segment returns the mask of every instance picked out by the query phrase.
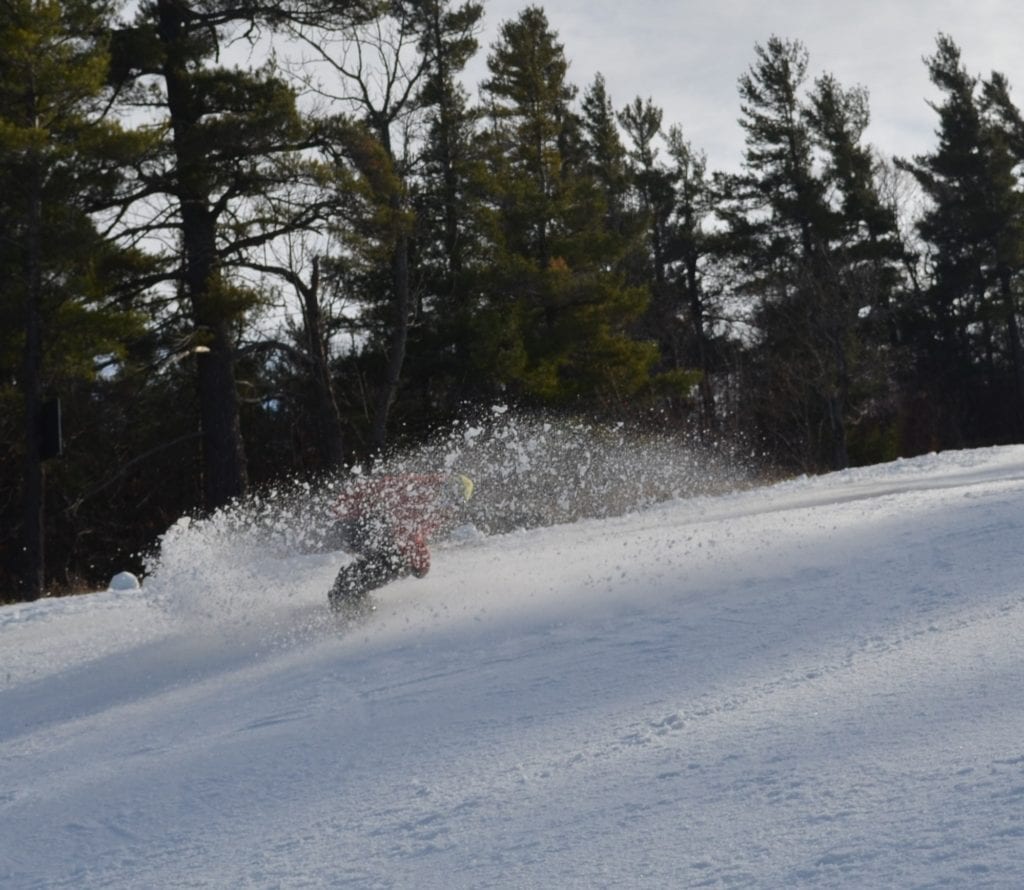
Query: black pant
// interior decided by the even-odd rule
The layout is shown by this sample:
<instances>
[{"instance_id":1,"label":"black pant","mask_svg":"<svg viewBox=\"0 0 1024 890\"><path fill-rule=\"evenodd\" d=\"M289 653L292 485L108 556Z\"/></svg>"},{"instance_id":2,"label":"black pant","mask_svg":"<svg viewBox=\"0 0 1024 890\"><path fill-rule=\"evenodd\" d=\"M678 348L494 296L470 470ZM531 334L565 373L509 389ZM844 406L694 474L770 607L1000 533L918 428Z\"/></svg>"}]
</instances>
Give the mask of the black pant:
<instances>
[{"instance_id":1,"label":"black pant","mask_svg":"<svg viewBox=\"0 0 1024 890\"><path fill-rule=\"evenodd\" d=\"M345 565L339 570L328 596L332 608L339 610L364 601L369 592L411 573L405 559L395 542L393 533L386 521L373 517L360 517L344 521L343 538L346 548L356 555L356 559Z\"/></svg>"}]
</instances>

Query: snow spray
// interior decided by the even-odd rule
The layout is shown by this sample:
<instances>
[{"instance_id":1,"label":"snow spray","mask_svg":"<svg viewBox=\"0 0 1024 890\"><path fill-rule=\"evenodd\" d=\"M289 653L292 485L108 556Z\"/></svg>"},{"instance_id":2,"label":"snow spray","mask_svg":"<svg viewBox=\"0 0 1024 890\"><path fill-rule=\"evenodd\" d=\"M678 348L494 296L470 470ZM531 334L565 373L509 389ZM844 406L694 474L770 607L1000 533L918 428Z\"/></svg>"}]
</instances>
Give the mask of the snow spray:
<instances>
[{"instance_id":1,"label":"snow spray","mask_svg":"<svg viewBox=\"0 0 1024 890\"><path fill-rule=\"evenodd\" d=\"M286 482L247 497L203 519L180 519L161 539L158 554L149 562L144 589L161 607L185 621L221 625L273 624L298 609L315 610L320 618L333 575L346 557L336 536L334 508L346 485L367 472L372 474L461 472L473 479L476 488L454 546L470 543L480 537L595 518L623 515L668 500L723 492L749 484L754 475L749 452L734 443L694 443L670 435L578 420L519 413L497 405L474 419L459 421L419 446L380 457L370 470L355 467L321 483Z\"/></svg>"}]
</instances>

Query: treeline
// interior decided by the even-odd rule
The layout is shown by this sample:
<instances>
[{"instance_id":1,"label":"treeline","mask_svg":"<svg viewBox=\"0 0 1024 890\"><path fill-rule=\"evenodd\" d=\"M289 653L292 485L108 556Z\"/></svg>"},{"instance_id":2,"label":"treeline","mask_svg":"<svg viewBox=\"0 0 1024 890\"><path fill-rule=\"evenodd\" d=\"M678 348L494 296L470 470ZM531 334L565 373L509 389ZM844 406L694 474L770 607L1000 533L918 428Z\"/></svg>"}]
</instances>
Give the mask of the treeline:
<instances>
[{"instance_id":1,"label":"treeline","mask_svg":"<svg viewBox=\"0 0 1024 890\"><path fill-rule=\"evenodd\" d=\"M911 160L885 158L863 140L870 113L865 90L811 73L803 45L772 36L739 79L739 119L747 144L737 172L717 172L650 98L617 105L601 76L581 89L569 79L569 57L541 8L532 6L500 26L477 97L466 91L462 74L479 47L483 6L447 0L143 1L129 22L109 0L6 0L0 17L0 599L100 582L135 560L177 516L221 506L254 486L287 476L320 478L494 403L634 423L693 437L746 437L783 468L817 471L943 448L1020 440L1024 427L1024 373L1018 303L1024 259L1024 123L1003 75L969 75L954 40L942 35L926 64L938 92L935 149ZM64 455L51 460L53 410L60 399Z\"/></svg>"}]
</instances>

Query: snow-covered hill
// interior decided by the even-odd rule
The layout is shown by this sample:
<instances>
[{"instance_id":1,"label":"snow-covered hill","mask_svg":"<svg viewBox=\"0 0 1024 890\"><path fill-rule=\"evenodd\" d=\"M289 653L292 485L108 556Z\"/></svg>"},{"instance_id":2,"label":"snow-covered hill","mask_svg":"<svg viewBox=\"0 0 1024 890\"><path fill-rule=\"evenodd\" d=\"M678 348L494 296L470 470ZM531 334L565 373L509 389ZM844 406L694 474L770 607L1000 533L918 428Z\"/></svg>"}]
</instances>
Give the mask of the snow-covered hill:
<instances>
[{"instance_id":1,"label":"snow-covered hill","mask_svg":"<svg viewBox=\"0 0 1024 890\"><path fill-rule=\"evenodd\" d=\"M945 454L728 495L677 501L625 517L459 542L436 552L432 575L387 587L370 622L340 633L323 600L339 556L276 551L221 529L180 525L167 536L160 568L141 590L0 608L0 887L195 887L1021 887L1024 879L1024 447Z\"/></svg>"}]
</instances>

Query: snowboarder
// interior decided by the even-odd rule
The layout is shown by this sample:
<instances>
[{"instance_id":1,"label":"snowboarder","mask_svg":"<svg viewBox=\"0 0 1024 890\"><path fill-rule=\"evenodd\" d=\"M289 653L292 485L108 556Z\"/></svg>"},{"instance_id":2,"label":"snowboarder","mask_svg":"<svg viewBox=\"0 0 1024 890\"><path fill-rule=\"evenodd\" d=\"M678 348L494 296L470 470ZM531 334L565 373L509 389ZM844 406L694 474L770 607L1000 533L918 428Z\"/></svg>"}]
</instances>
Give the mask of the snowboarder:
<instances>
[{"instance_id":1,"label":"snowboarder","mask_svg":"<svg viewBox=\"0 0 1024 890\"><path fill-rule=\"evenodd\" d=\"M364 604L370 591L410 574L420 579L428 573L430 566L429 541L440 532L450 529L459 517L466 502L472 497L474 484L466 475L457 474L401 474L363 477L351 484L338 502L336 510L344 544L357 558L341 567L328 595L329 603L336 612L357 608Z\"/></svg>"}]
</instances>

